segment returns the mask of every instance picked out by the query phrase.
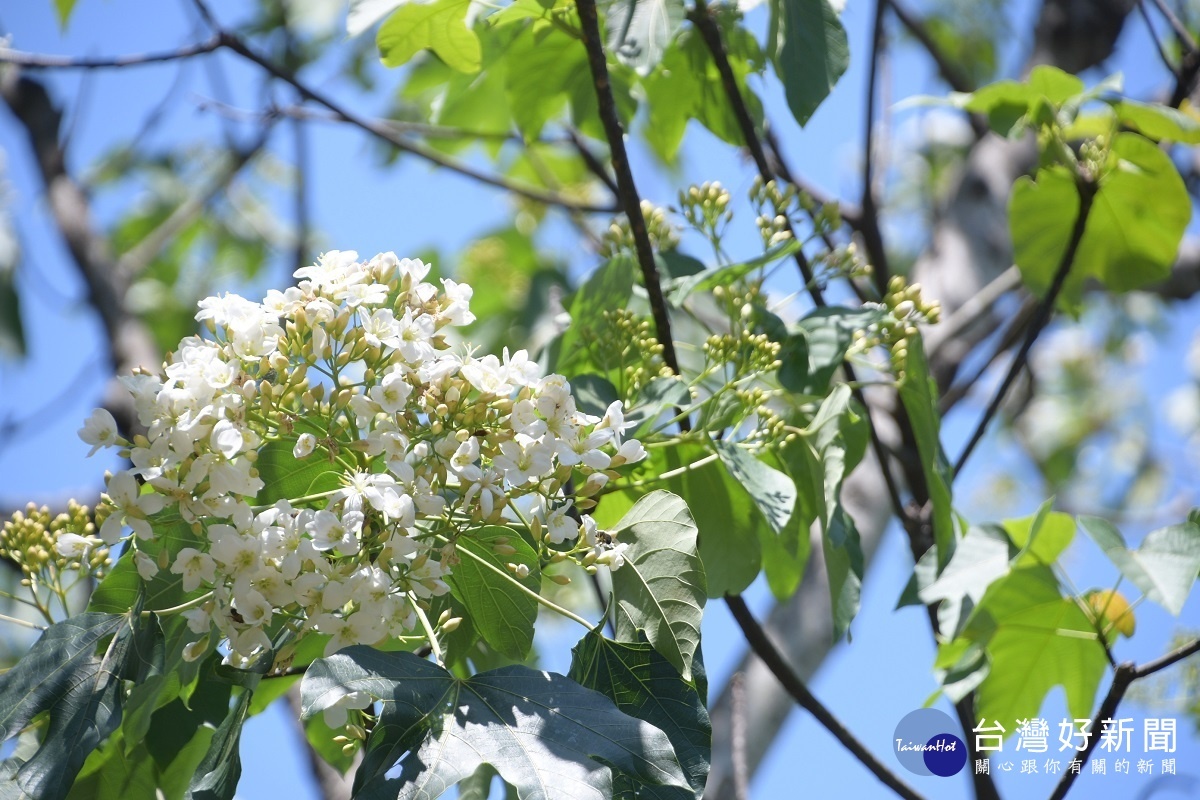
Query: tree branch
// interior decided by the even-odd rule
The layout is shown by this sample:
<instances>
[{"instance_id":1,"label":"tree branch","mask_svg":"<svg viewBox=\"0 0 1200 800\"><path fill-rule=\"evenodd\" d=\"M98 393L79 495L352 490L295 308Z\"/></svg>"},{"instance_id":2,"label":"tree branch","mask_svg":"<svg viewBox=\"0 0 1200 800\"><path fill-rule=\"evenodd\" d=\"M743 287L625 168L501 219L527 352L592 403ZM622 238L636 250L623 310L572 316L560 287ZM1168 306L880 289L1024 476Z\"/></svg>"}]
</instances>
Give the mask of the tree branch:
<instances>
[{"instance_id":1,"label":"tree branch","mask_svg":"<svg viewBox=\"0 0 1200 800\"><path fill-rule=\"evenodd\" d=\"M884 765L851 733L836 718L812 693L788 665L751 613L741 597L726 595L725 601L752 649L768 667L798 705L806 710L870 771L883 783L899 795L910 800L920 800L921 796L901 780Z\"/></svg>"},{"instance_id":2,"label":"tree branch","mask_svg":"<svg viewBox=\"0 0 1200 800\"><path fill-rule=\"evenodd\" d=\"M576 0L582 34L599 108L599 114L610 149L611 159L617 182L620 205L629 222L634 241L637 258L646 288L658 339L663 348L663 360L677 375L680 371L667 308L656 267L652 246L641 209L641 204L625 147L624 136L611 87L595 0Z\"/></svg>"},{"instance_id":3,"label":"tree branch","mask_svg":"<svg viewBox=\"0 0 1200 800\"><path fill-rule=\"evenodd\" d=\"M875 95L878 67L884 36L884 4L888 0L876 0L872 33L872 41L865 101L865 132L863 181L861 205L862 210L859 229L872 267L876 288L881 295L886 292L889 276L888 262L880 228L878 211L874 190L874 129Z\"/></svg>"},{"instance_id":4,"label":"tree branch","mask_svg":"<svg viewBox=\"0 0 1200 800\"><path fill-rule=\"evenodd\" d=\"M1118 707L1133 682L1162 670L1200 651L1200 638L1164 656L1139 667L1129 662L1123 663L1115 667L1113 680L1107 693L1091 723L1085 747L1075 758L1081 761L1085 760L1099 742L1103 721L1113 719ZM1063 800L1079 775L1068 769L1062 776L1050 796L1050 800Z\"/></svg>"},{"instance_id":5,"label":"tree branch","mask_svg":"<svg viewBox=\"0 0 1200 800\"><path fill-rule=\"evenodd\" d=\"M1095 192L1094 184L1085 179L1077 179L1077 188L1080 201L1079 209L1069 241L1058 266L1049 290L1039 306L1031 323L1025 339L1001 384L953 467L954 477L958 476L1004 400L1009 389L1024 366L1032 346L1052 315L1054 306L1065 283L1084 233Z\"/></svg>"},{"instance_id":6,"label":"tree branch","mask_svg":"<svg viewBox=\"0 0 1200 800\"><path fill-rule=\"evenodd\" d=\"M0 46L0 62L32 69L96 69L119 68L162 63L172 61L191 58L195 56L213 52L223 46L219 36L214 36L204 42L185 46L168 52L102 57L70 57L31 53Z\"/></svg>"},{"instance_id":7,"label":"tree branch","mask_svg":"<svg viewBox=\"0 0 1200 800\"><path fill-rule=\"evenodd\" d=\"M766 182L773 179L774 175L733 72L719 29L709 11L705 0L696 0L696 7L687 15L700 33L717 67L727 99L732 109L744 142L752 157L762 180ZM822 292L814 277L812 267L802 249L798 248L795 252L794 257L803 281L816 306L821 307L827 305ZM786 226L793 239L797 237L789 219Z\"/></svg>"}]
</instances>

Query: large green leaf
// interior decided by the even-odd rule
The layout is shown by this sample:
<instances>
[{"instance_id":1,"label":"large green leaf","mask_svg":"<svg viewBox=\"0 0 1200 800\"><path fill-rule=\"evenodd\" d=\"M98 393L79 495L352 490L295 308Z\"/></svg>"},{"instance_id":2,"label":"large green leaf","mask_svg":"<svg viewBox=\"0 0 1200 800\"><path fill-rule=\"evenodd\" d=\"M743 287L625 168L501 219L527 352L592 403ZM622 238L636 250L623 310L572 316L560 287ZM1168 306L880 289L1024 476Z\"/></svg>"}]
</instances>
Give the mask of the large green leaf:
<instances>
[{"instance_id":1,"label":"large green leaf","mask_svg":"<svg viewBox=\"0 0 1200 800\"><path fill-rule=\"evenodd\" d=\"M534 594L541 589L541 572L537 553L520 534L508 528L497 526L488 526L473 531L457 540L460 559L448 580L454 595L466 609L476 630L490 646L503 655L516 660L523 660L531 650L538 607L537 600L514 584L517 580ZM519 579L506 566L511 563L528 568L527 576ZM516 552L508 555L497 554L496 546L512 547Z\"/></svg>"},{"instance_id":2,"label":"large green leaf","mask_svg":"<svg viewBox=\"0 0 1200 800\"><path fill-rule=\"evenodd\" d=\"M256 497L256 505L270 505L281 499L291 499L333 490L339 488L342 468L330 458L329 449L319 444L310 455L303 459L296 459L293 453L298 437L289 437L269 442L259 450L255 466L264 485Z\"/></svg>"},{"instance_id":3,"label":"large green leaf","mask_svg":"<svg viewBox=\"0 0 1200 800\"><path fill-rule=\"evenodd\" d=\"M1052 570L1041 564L1017 568L990 585L964 627L960 639L985 647L991 669L976 691L976 715L987 719L1012 720L1036 717L1046 695L1055 686L1062 686L1066 693L1068 712L1073 718L1089 717L1098 686L1108 662L1093 624L1072 598L1063 598Z\"/></svg>"},{"instance_id":4,"label":"large green leaf","mask_svg":"<svg viewBox=\"0 0 1200 800\"><path fill-rule=\"evenodd\" d=\"M196 769L186 796L187 800L232 800L241 774L241 765L239 743L243 725L246 719L252 693L250 689L241 689L232 708L212 737L207 752Z\"/></svg>"},{"instance_id":5,"label":"large green leaf","mask_svg":"<svg viewBox=\"0 0 1200 800\"><path fill-rule=\"evenodd\" d=\"M667 50L658 68L641 81L649 105L647 123L642 132L656 154L665 161L674 162L688 122L694 118L722 141L738 146L744 146L743 136L725 92L721 77L702 38L693 30L684 29ZM747 77L755 71L752 62L762 57L754 37L739 26L724 31L729 63L752 120L760 127L763 117L761 101L747 84Z\"/></svg>"},{"instance_id":6,"label":"large green leaf","mask_svg":"<svg viewBox=\"0 0 1200 800\"><path fill-rule=\"evenodd\" d=\"M44 738L34 755L20 765L7 786L13 793L34 798L60 798L66 795L89 754L119 726L124 703L124 678L138 678L142 641L139 615L135 610L124 615L85 613L50 626L18 664L0 677L0 742L12 737L40 713L49 712L49 724ZM110 643L97 654L103 640L111 637Z\"/></svg>"},{"instance_id":7,"label":"large green leaf","mask_svg":"<svg viewBox=\"0 0 1200 800\"><path fill-rule=\"evenodd\" d=\"M766 521L775 533L781 532L786 526L793 513L796 502L796 488L791 478L782 472L768 465L736 444L720 440L713 443L723 464L733 478L741 484L748 492Z\"/></svg>"},{"instance_id":8,"label":"large green leaf","mask_svg":"<svg viewBox=\"0 0 1200 800\"><path fill-rule=\"evenodd\" d=\"M1014 564L1040 563L1051 566L1070 544L1074 537L1075 523L1070 515L1050 510L1053 501L1047 500L1034 516L1004 521L1003 527L1013 543L1022 550L1014 560Z\"/></svg>"},{"instance_id":9,"label":"large green leaf","mask_svg":"<svg viewBox=\"0 0 1200 800\"><path fill-rule=\"evenodd\" d=\"M612 572L617 636L621 641L636 642L640 640L638 631L643 631L650 642L687 680L691 680L692 659L700 645L700 622L707 595L704 569L697 547L697 527L685 502L678 496L665 491L655 491L637 501L614 527L612 533L618 543L626 543L625 565Z\"/></svg>"},{"instance_id":10,"label":"large green leaf","mask_svg":"<svg viewBox=\"0 0 1200 800\"><path fill-rule=\"evenodd\" d=\"M951 488L954 478L940 442L940 422L936 399L936 384L929 372L921 336L910 337L903 376L900 382L899 395L912 426L923 473L931 504L934 539L937 549L939 567L944 567L949 561L955 545Z\"/></svg>"},{"instance_id":11,"label":"large green leaf","mask_svg":"<svg viewBox=\"0 0 1200 800\"><path fill-rule=\"evenodd\" d=\"M383 63L389 67L397 67L406 63L421 50L429 49L453 69L466 73L478 72L482 62L482 52L479 38L468 25L466 19L470 4L469 0L434 0L428 3L408 3L390 15L378 31L376 41Z\"/></svg>"},{"instance_id":12,"label":"large green leaf","mask_svg":"<svg viewBox=\"0 0 1200 800\"><path fill-rule=\"evenodd\" d=\"M776 72L784 86L787 101L794 117L802 125L806 124L820 104L829 94L849 65L849 48L845 30L828 0L771 0L773 39L768 36L768 52L772 53Z\"/></svg>"},{"instance_id":13,"label":"large green leaf","mask_svg":"<svg viewBox=\"0 0 1200 800\"><path fill-rule=\"evenodd\" d=\"M981 600L988 587L997 579L1007 574L1010 568L1011 546L1008 537L992 526L970 527L965 536L959 541L949 562L935 578L925 585L921 585L921 576L918 570L916 586L919 601L926 604L939 603L938 611L939 629L944 637L954 638L963 620L964 605L968 611ZM936 547L930 551L933 570L936 570Z\"/></svg>"},{"instance_id":14,"label":"large green leaf","mask_svg":"<svg viewBox=\"0 0 1200 800\"><path fill-rule=\"evenodd\" d=\"M1115 114L1121 122L1153 140L1163 140L1185 144L1200 144L1200 120L1191 114L1167 106L1127 99L1122 99L1112 105Z\"/></svg>"},{"instance_id":15,"label":"large green leaf","mask_svg":"<svg viewBox=\"0 0 1200 800\"><path fill-rule=\"evenodd\" d=\"M1176 616L1180 614L1200 570L1200 525L1190 522L1158 529L1147 535L1137 550L1129 550L1120 532L1110 523L1098 517L1082 516L1078 519L1086 533L1098 544L1124 577L1140 589L1148 598L1161 605Z\"/></svg>"},{"instance_id":16,"label":"large green leaf","mask_svg":"<svg viewBox=\"0 0 1200 800\"><path fill-rule=\"evenodd\" d=\"M1076 304L1086 280L1093 277L1114 291L1129 291L1164 279L1170 274L1183 233L1191 217L1191 206L1186 189L1170 157L1149 140L1135 133L1121 133L1113 137L1109 167L1099 181L1085 229L1063 291L1064 303ZM1072 174L1061 166L1039 169L1036 180L1023 176L1014 187L1010 205L1010 224L1015 260L1025 282L1038 294L1047 291L1066 251L1081 204Z\"/></svg>"},{"instance_id":17,"label":"large green leaf","mask_svg":"<svg viewBox=\"0 0 1200 800\"><path fill-rule=\"evenodd\" d=\"M407 653L383 653L364 646L353 646L312 664L301 685L305 718L332 706L348 692L362 691L381 701L380 721L368 740L362 765L356 774L354 794L362 800L402 800L437 797L487 763L524 798L595 800L611 797L613 768L646 784L689 787L668 737L661 731L618 710L611 700L562 676L514 665L460 679L434 664Z\"/></svg>"},{"instance_id":18,"label":"large green leaf","mask_svg":"<svg viewBox=\"0 0 1200 800\"><path fill-rule=\"evenodd\" d=\"M586 687L600 692L611 699L622 712L646 721L667 734L697 800L703 795L710 766L712 729L705 702L694 684L683 679L671 664L646 641L635 643L615 642L594 631L587 634L573 649L569 677ZM689 792L673 787L644 787L636 796L655 798L687 797ZM619 787L613 796L620 796Z\"/></svg>"},{"instance_id":19,"label":"large green leaf","mask_svg":"<svg viewBox=\"0 0 1200 800\"><path fill-rule=\"evenodd\" d=\"M614 52L620 61L644 76L660 61L670 40L682 23L687 12L683 0L616 0L606 12L607 47Z\"/></svg>"}]
</instances>

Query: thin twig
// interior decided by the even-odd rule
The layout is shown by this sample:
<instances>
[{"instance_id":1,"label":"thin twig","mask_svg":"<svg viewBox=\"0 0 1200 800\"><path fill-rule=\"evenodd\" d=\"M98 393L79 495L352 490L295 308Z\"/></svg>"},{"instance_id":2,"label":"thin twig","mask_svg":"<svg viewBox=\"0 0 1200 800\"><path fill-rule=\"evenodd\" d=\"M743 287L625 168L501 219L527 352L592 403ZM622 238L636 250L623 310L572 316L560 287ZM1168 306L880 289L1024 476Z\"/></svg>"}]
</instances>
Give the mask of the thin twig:
<instances>
[{"instance_id":1,"label":"thin twig","mask_svg":"<svg viewBox=\"0 0 1200 800\"><path fill-rule=\"evenodd\" d=\"M1055 304L1064 286L1084 233L1095 192L1094 184L1081 178L1077 180L1077 189L1080 201L1078 214L1066 249L1061 259L1048 292L1041 302L1031 323L1025 339L1000 386L954 466L953 475L958 476L1004 400L1008 391L1025 365L1030 350L1050 318Z\"/></svg>"},{"instance_id":2,"label":"thin twig","mask_svg":"<svg viewBox=\"0 0 1200 800\"><path fill-rule=\"evenodd\" d=\"M146 270L167 244L194 219L201 214L211 201L231 184L237 176L265 147L273 126L267 123L256 139L246 147L235 149L227 163L219 167L209 184L177 206L166 218L135 245L118 258L115 268L122 280L129 283Z\"/></svg>"},{"instance_id":3,"label":"thin twig","mask_svg":"<svg viewBox=\"0 0 1200 800\"><path fill-rule=\"evenodd\" d=\"M1145 7L1145 0L1138 0L1136 7L1146 25L1149 34L1154 44L1161 61L1170 73L1178 78L1180 71L1171 61L1149 15Z\"/></svg>"},{"instance_id":4,"label":"thin twig","mask_svg":"<svg viewBox=\"0 0 1200 800\"><path fill-rule=\"evenodd\" d=\"M732 69L720 31L709 10L705 0L696 0L695 9L689 13L689 17L703 38L721 77L725 95L732 109L745 145L752 157L763 181L768 182L775 177ZM793 254L803 282L817 307L822 307L827 305L807 257L801 248L797 248ZM788 218L787 229L793 239L797 237Z\"/></svg>"},{"instance_id":5,"label":"thin twig","mask_svg":"<svg viewBox=\"0 0 1200 800\"><path fill-rule=\"evenodd\" d=\"M951 88L958 92L971 92L975 88L959 68L946 55L928 32L923 23L914 16L896 0L882 0L889 6L896 17L909 33L925 50L936 65L940 75Z\"/></svg>"},{"instance_id":6,"label":"thin twig","mask_svg":"<svg viewBox=\"0 0 1200 800\"><path fill-rule=\"evenodd\" d=\"M620 192L618 185L605 167L591 150L578 132L572 127L568 126L566 130L570 141L589 170L606 185L615 196L619 196Z\"/></svg>"},{"instance_id":7,"label":"thin twig","mask_svg":"<svg viewBox=\"0 0 1200 800\"><path fill-rule=\"evenodd\" d=\"M612 164L616 177L620 205L629 222L638 262L647 292L658 339L663 348L663 361L676 374L680 373L667 307L656 268L652 246L641 209L641 204L625 147L624 134L617 111L609 77L595 0L575 0L580 18L580 29L586 50L601 119L610 150Z\"/></svg>"},{"instance_id":8,"label":"thin twig","mask_svg":"<svg viewBox=\"0 0 1200 800\"><path fill-rule=\"evenodd\" d=\"M1195 52L1198 48L1197 42L1186 27L1164 0L1153 0L1157 8L1167 21L1175 33L1186 52Z\"/></svg>"},{"instance_id":9,"label":"thin twig","mask_svg":"<svg viewBox=\"0 0 1200 800\"><path fill-rule=\"evenodd\" d=\"M920 796L884 765L818 700L784 660L779 651L751 613L741 597L726 595L725 601L751 647L797 704L806 710L876 777L900 796L912 800L920 800Z\"/></svg>"},{"instance_id":10,"label":"thin twig","mask_svg":"<svg viewBox=\"0 0 1200 800\"><path fill-rule=\"evenodd\" d=\"M940 415L944 416L967 395L998 359L1017 343L1020 333L1024 330L1037 309L1038 301L1031 297L1017 311L1000 337L998 345L984 363L979 365L973 373L966 379L953 383L938 400L938 410Z\"/></svg>"},{"instance_id":11,"label":"thin twig","mask_svg":"<svg viewBox=\"0 0 1200 800\"><path fill-rule=\"evenodd\" d=\"M77 57L50 55L27 52L0 46L0 63L6 63L33 69L96 69L119 68L160 63L189 58L199 55L213 52L223 46L219 36L214 36L201 43L184 46L175 50L158 53L92 57L88 56Z\"/></svg>"},{"instance_id":12,"label":"thin twig","mask_svg":"<svg viewBox=\"0 0 1200 800\"><path fill-rule=\"evenodd\" d=\"M1200 651L1200 638L1191 642L1160 658L1138 667L1128 662L1116 666L1112 682L1108 691L1090 725L1085 747L1074 759L1084 761L1099 742L1103 721L1113 719L1118 707L1132 683L1137 680L1154 674ZM1077 776L1071 769L1063 773L1049 800L1062 800L1070 790Z\"/></svg>"},{"instance_id":13,"label":"thin twig","mask_svg":"<svg viewBox=\"0 0 1200 800\"><path fill-rule=\"evenodd\" d=\"M876 0L867 85L865 95L865 129L863 183L861 204L862 212L860 230L871 266L877 290L882 294L886 291L889 278L889 269L879 221L879 214L874 191L874 134L875 94L879 61L884 45L884 0Z\"/></svg>"}]
</instances>

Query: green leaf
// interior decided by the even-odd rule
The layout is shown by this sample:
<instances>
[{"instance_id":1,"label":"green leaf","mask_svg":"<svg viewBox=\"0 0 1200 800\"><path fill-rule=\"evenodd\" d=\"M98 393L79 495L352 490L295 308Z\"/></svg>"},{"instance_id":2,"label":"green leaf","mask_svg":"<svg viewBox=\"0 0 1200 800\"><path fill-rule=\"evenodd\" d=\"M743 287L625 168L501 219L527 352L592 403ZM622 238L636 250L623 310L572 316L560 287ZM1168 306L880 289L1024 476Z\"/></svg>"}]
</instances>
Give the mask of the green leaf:
<instances>
[{"instance_id":1,"label":"green leaf","mask_svg":"<svg viewBox=\"0 0 1200 800\"><path fill-rule=\"evenodd\" d=\"M1123 99L1111 105L1119 121L1155 141L1169 141L1184 144L1200 144L1200 120L1190 114L1167 106L1128 99Z\"/></svg>"},{"instance_id":2,"label":"green leaf","mask_svg":"<svg viewBox=\"0 0 1200 800\"><path fill-rule=\"evenodd\" d=\"M788 353L789 359L804 359L808 363L790 366L786 360L780 371L789 370L793 377L784 387L796 393L824 396L836 371L841 367L847 351L854 340L854 332L864 328L882 317L882 311L854 309L842 307L827 307L815 310L798 322L796 336L801 337L804 346L793 346Z\"/></svg>"},{"instance_id":3,"label":"green leaf","mask_svg":"<svg viewBox=\"0 0 1200 800\"><path fill-rule=\"evenodd\" d=\"M658 68L640 82L648 102L648 119L642 133L657 155L669 164L675 160L689 120L695 119L720 139L736 146L743 146L744 142L739 125L726 96L721 77L702 38L694 30L685 29L668 48ZM757 57L757 44L749 33L740 27L725 30L730 67L756 127L761 126L763 118L761 101L745 82L753 70L750 60Z\"/></svg>"},{"instance_id":4,"label":"green leaf","mask_svg":"<svg viewBox=\"0 0 1200 800\"><path fill-rule=\"evenodd\" d=\"M579 411L597 416L603 416L610 404L619 399L617 390L609 380L598 375L590 374L574 376L570 382L572 394L575 398L577 407Z\"/></svg>"},{"instance_id":5,"label":"green leaf","mask_svg":"<svg viewBox=\"0 0 1200 800\"><path fill-rule=\"evenodd\" d=\"M1064 552L1074 538L1075 523L1070 515L1059 512L1050 512L1052 501L1048 499L1034 516L1004 521L1003 526L1010 539L1021 551L1013 562L1017 565L1040 563L1049 566Z\"/></svg>"},{"instance_id":6,"label":"green leaf","mask_svg":"<svg viewBox=\"0 0 1200 800\"><path fill-rule=\"evenodd\" d=\"M34 755L19 767L12 778L12 786L32 798L64 798L89 754L119 726L124 704L124 678L137 671L139 652L133 645L139 631L140 616L133 611L126 615L85 613L48 627L30 651L12 669L0 676L0 743L17 734L39 713L49 712L49 724L44 738ZM96 655L102 641L111 637L111 642Z\"/></svg>"},{"instance_id":7,"label":"green leaf","mask_svg":"<svg viewBox=\"0 0 1200 800\"><path fill-rule=\"evenodd\" d=\"M574 295L569 308L571 323L559 342L555 371L569 378L588 371L588 367L595 366L603 373L607 365L592 365L588 351L590 338L594 337L602 325L604 312L626 308L633 293L635 265L631 258L619 256L600 266Z\"/></svg>"},{"instance_id":8,"label":"green leaf","mask_svg":"<svg viewBox=\"0 0 1200 800\"><path fill-rule=\"evenodd\" d=\"M348 12L346 21L347 35L352 38L359 36L394 10L411 0L349 0Z\"/></svg>"},{"instance_id":9,"label":"green leaf","mask_svg":"<svg viewBox=\"0 0 1200 800\"><path fill-rule=\"evenodd\" d=\"M823 547L830 588L834 622L834 641L839 640L848 630L861 605L861 587L864 570L864 562L860 536L853 519L839 502L834 508L825 527L823 538Z\"/></svg>"},{"instance_id":10,"label":"green leaf","mask_svg":"<svg viewBox=\"0 0 1200 800\"><path fill-rule=\"evenodd\" d=\"M69 19L78 0L54 0L54 5L57 18L61 29L65 30Z\"/></svg>"},{"instance_id":11,"label":"green leaf","mask_svg":"<svg viewBox=\"0 0 1200 800\"><path fill-rule=\"evenodd\" d=\"M985 647L991 666L988 674L976 691L976 715L986 719L1013 720L1037 716L1046 695L1056 685L1065 689L1069 714L1077 719L1090 716L1098 685L1108 663L1092 622L1073 599L1062 597L1052 570L1042 564L1013 569L1008 575L992 583L968 620L961 638Z\"/></svg>"},{"instance_id":12,"label":"green leaf","mask_svg":"<svg viewBox=\"0 0 1200 800\"><path fill-rule=\"evenodd\" d=\"M536 595L541 589L541 575L538 554L518 532L505 527L487 525L457 539L457 549L463 552L448 581L454 595L465 607L477 631L490 646L503 655L516 660L524 660L532 647L538 604L534 597L520 590L513 582L518 581ZM519 579L506 567L509 563L526 566L529 571L525 578ZM502 544L517 551L509 555L499 555L494 549Z\"/></svg>"},{"instance_id":13,"label":"green leaf","mask_svg":"<svg viewBox=\"0 0 1200 800\"><path fill-rule=\"evenodd\" d=\"M406 63L421 50L429 49L451 68L464 73L478 73L482 64L482 50L478 36L468 25L466 19L470 4L469 0L435 0L429 3L412 3L404 5L389 16L377 33L376 42L385 66L396 67Z\"/></svg>"},{"instance_id":14,"label":"green leaf","mask_svg":"<svg viewBox=\"0 0 1200 800\"><path fill-rule=\"evenodd\" d=\"M1113 138L1109 167L1100 180L1082 238L1062 294L1065 304L1077 305L1085 280L1095 277L1113 291L1129 291L1164 279L1169 275L1183 234L1192 213L1185 186L1169 156L1142 135L1123 132ZM1061 166L1040 169L1035 180L1023 176L1015 185L1010 203L1010 225L1016 262L1027 285L1038 294L1046 292L1065 254L1081 203L1071 174Z\"/></svg>"},{"instance_id":15,"label":"green leaf","mask_svg":"<svg viewBox=\"0 0 1200 800\"><path fill-rule=\"evenodd\" d=\"M380 721L370 736L355 780L354 795L361 800L402 800L437 797L487 762L522 796L569 800L601 800L612 796L612 768L649 785L689 786L665 733L618 710L611 700L562 676L514 665L460 679L434 664L407 653L383 653L364 646L353 646L313 663L302 681L303 715L307 718L330 707L348 692L362 691L382 701Z\"/></svg>"},{"instance_id":16,"label":"green leaf","mask_svg":"<svg viewBox=\"0 0 1200 800\"><path fill-rule=\"evenodd\" d=\"M298 437L289 437L269 442L260 449L255 466L264 485L255 499L255 505L270 505L281 499L291 499L333 490L340 486L341 467L331 459L329 451L324 445L318 445L306 459L296 459L293 452Z\"/></svg>"},{"instance_id":17,"label":"green leaf","mask_svg":"<svg viewBox=\"0 0 1200 800\"><path fill-rule=\"evenodd\" d=\"M951 488L953 481L950 466L942 449L940 439L940 421L936 399L936 383L930 374L923 348L922 336L910 337L903 375L900 381L899 395L912 426L921 465L933 510L933 533L938 552L939 568L948 564L954 549L956 537L954 527Z\"/></svg>"},{"instance_id":18,"label":"green leaf","mask_svg":"<svg viewBox=\"0 0 1200 800\"><path fill-rule=\"evenodd\" d=\"M845 30L828 0L771 0L772 26L777 38L768 42L768 51L775 53L773 60L776 72L784 86L787 102L797 122L803 126L832 90L849 65L849 47Z\"/></svg>"},{"instance_id":19,"label":"green leaf","mask_svg":"<svg viewBox=\"0 0 1200 800\"><path fill-rule=\"evenodd\" d=\"M692 659L700 645L700 622L707 595L704 569L697 548L697 527L687 506L680 497L665 491L655 491L639 500L611 530L616 542L628 544L625 554L626 563L611 573L615 603L616 632L619 640L630 642L639 642L638 631L644 631L650 642L687 680L691 680Z\"/></svg>"},{"instance_id":20,"label":"green leaf","mask_svg":"<svg viewBox=\"0 0 1200 800\"><path fill-rule=\"evenodd\" d=\"M1084 93L1084 84L1079 78L1052 66L1038 65L1032 70L1027 82L1001 81L983 87L971 94L954 96L956 103L968 111L986 115L991 129L1002 135L1011 135L1023 129L1040 108L1060 108Z\"/></svg>"},{"instance_id":21,"label":"green leaf","mask_svg":"<svg viewBox=\"0 0 1200 800\"><path fill-rule=\"evenodd\" d=\"M1110 523L1098 517L1082 516L1079 521L1086 533L1098 544L1124 577L1134 584L1150 599L1164 607L1176 617L1180 614L1200 570L1200 525L1190 522L1158 529L1148 534L1136 551L1129 550L1120 532Z\"/></svg>"},{"instance_id":22,"label":"green leaf","mask_svg":"<svg viewBox=\"0 0 1200 800\"><path fill-rule=\"evenodd\" d=\"M698 290L707 291L719 286L727 286L778 260L788 257L800 249L800 241L793 239L775 247L758 257L745 262L714 267L685 277L674 282L668 293L668 300L676 307L680 306L689 295Z\"/></svg>"},{"instance_id":23,"label":"green leaf","mask_svg":"<svg viewBox=\"0 0 1200 800\"><path fill-rule=\"evenodd\" d=\"M695 685L683 679L671 664L647 642L629 643L612 641L594 631L587 634L572 650L572 662L568 677L586 687L600 692L611 699L622 712L647 722L667 734L697 800L703 796L710 766L712 729L704 698L700 696ZM645 787L638 795L656 798L687 796L687 792L672 788Z\"/></svg>"},{"instance_id":24,"label":"green leaf","mask_svg":"<svg viewBox=\"0 0 1200 800\"><path fill-rule=\"evenodd\" d=\"M633 477L656 477L671 470L678 473L664 481L655 481L655 486L662 487L682 497L692 511L698 530L700 556L703 563L709 598L739 593L754 581L761 567L761 541L772 533L748 494L717 461L718 457L701 444L682 443L671 447L653 448L648 458L636 467ZM635 489L625 489L606 495L594 513L600 528L609 529L646 493ZM702 461L702 465L694 469L690 466Z\"/></svg>"},{"instance_id":25,"label":"green leaf","mask_svg":"<svg viewBox=\"0 0 1200 800\"><path fill-rule=\"evenodd\" d=\"M686 10L683 0L616 0L607 12L607 45L617 56L620 61L644 76L661 60L663 52L685 18Z\"/></svg>"},{"instance_id":26,"label":"green leaf","mask_svg":"<svg viewBox=\"0 0 1200 800\"><path fill-rule=\"evenodd\" d=\"M761 461L736 444L721 440L713 442L721 461L732 477L746 489L772 530L777 533L784 529L792 515L796 502L796 488L791 478Z\"/></svg>"},{"instance_id":27,"label":"green leaf","mask_svg":"<svg viewBox=\"0 0 1200 800\"><path fill-rule=\"evenodd\" d=\"M1004 533L991 526L970 527L966 535L959 541L949 562L937 577L927 585L918 589L919 602L930 604L941 601L938 609L939 629L944 636L952 638L957 634L961 622L965 621L962 614L965 605L967 612L976 605L993 582L1008 573L1010 568L1010 543Z\"/></svg>"},{"instance_id":28,"label":"green leaf","mask_svg":"<svg viewBox=\"0 0 1200 800\"><path fill-rule=\"evenodd\" d=\"M196 770L186 795L186 800L232 800L241 774L241 767L239 743L243 725L247 716L252 690L242 689L238 691L236 702L213 735L208 750Z\"/></svg>"}]
</instances>

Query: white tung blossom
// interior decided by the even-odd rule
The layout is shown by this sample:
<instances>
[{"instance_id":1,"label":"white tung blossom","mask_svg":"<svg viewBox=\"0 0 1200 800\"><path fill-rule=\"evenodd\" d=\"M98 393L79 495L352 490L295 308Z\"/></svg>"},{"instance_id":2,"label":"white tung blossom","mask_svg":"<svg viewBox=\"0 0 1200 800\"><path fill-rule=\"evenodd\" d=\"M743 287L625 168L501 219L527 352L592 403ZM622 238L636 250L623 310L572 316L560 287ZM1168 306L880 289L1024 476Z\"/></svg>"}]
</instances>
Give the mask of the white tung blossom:
<instances>
[{"instance_id":1,"label":"white tung blossom","mask_svg":"<svg viewBox=\"0 0 1200 800\"><path fill-rule=\"evenodd\" d=\"M353 251L332 251L296 273L297 286L268 292L261 304L232 293L204 299L196 316L208 333L183 340L159 375L141 373L123 378L146 434L131 442L120 442L112 415L97 409L78 434L92 448L125 446L133 467L110 476L99 538L113 544L132 530L135 565L145 580L167 566L198 604L186 611L189 628L202 637L185 654L198 659L224 639L230 662L241 665L272 651L281 613L289 635L327 634L327 654L350 644L376 644L388 637L425 635L418 615L442 594L458 559L454 543L482 525L529 525L542 548L566 549L618 569L624 547L598 535L590 518L574 516L564 489L570 479L589 498L617 474L611 468L646 457L640 442L622 437L629 425L618 402L600 418L581 413L563 376L544 375L524 350L500 355L451 353L447 332L473 322L471 286L445 278L439 287L426 282L430 265L385 252L363 263ZM137 550L137 543L168 531L193 538L162 563ZM64 557L85 557L93 541L64 535L55 544ZM365 699L348 694L339 709L365 707Z\"/></svg>"}]
</instances>

